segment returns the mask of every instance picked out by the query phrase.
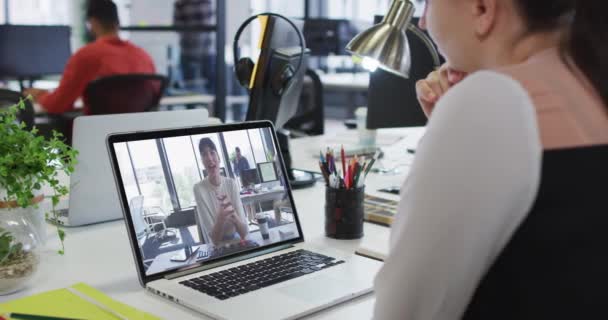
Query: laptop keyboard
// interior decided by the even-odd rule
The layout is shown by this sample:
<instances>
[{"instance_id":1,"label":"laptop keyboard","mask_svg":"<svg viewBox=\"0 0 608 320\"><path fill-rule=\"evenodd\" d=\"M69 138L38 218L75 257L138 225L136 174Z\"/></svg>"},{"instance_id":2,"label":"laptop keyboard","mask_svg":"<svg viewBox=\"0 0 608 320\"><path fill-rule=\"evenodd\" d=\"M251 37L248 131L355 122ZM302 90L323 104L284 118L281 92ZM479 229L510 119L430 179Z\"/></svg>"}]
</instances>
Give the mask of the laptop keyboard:
<instances>
[{"instance_id":1,"label":"laptop keyboard","mask_svg":"<svg viewBox=\"0 0 608 320\"><path fill-rule=\"evenodd\" d=\"M296 278L302 276L343 263L343 260L338 261L334 258L301 249L295 251L236 267L195 278L179 282L180 284L214 297L218 299L223 300Z\"/></svg>"}]
</instances>

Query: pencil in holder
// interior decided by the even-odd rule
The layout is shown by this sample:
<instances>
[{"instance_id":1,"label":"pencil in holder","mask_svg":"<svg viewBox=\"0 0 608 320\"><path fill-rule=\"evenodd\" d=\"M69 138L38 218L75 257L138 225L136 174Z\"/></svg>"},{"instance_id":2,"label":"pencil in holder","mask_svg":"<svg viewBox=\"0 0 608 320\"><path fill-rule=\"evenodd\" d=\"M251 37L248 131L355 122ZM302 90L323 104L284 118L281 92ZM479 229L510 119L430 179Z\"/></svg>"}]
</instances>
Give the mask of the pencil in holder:
<instances>
[{"instance_id":1,"label":"pencil in holder","mask_svg":"<svg viewBox=\"0 0 608 320\"><path fill-rule=\"evenodd\" d=\"M337 239L358 239L363 237L364 199L364 187L349 189L339 188L339 189L327 187L326 192L325 217L325 228L326 236Z\"/></svg>"}]
</instances>

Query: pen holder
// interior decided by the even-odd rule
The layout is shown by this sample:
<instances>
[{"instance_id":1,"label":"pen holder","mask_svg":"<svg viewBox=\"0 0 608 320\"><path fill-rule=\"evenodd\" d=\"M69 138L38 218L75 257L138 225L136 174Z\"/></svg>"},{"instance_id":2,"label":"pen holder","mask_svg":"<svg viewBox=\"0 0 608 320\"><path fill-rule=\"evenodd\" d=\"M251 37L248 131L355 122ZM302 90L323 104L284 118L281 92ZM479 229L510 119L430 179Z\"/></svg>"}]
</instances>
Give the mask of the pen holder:
<instances>
[{"instance_id":1,"label":"pen holder","mask_svg":"<svg viewBox=\"0 0 608 320\"><path fill-rule=\"evenodd\" d=\"M327 187L326 192L325 217L325 228L326 236L337 239L359 239L363 236L364 201L365 187L354 189L338 189Z\"/></svg>"}]
</instances>

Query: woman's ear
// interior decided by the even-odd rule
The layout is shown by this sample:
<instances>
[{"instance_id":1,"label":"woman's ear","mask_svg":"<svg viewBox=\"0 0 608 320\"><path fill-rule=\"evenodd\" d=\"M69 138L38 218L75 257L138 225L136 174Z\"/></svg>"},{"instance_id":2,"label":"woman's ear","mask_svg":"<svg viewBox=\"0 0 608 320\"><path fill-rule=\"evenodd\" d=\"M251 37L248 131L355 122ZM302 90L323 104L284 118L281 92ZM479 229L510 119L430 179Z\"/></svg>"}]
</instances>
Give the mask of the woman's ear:
<instances>
[{"instance_id":1,"label":"woman's ear","mask_svg":"<svg viewBox=\"0 0 608 320\"><path fill-rule=\"evenodd\" d=\"M476 34L479 38L485 38L493 29L496 24L497 12L497 1L505 1L503 0L472 0L472 10L474 22L474 30Z\"/></svg>"}]
</instances>

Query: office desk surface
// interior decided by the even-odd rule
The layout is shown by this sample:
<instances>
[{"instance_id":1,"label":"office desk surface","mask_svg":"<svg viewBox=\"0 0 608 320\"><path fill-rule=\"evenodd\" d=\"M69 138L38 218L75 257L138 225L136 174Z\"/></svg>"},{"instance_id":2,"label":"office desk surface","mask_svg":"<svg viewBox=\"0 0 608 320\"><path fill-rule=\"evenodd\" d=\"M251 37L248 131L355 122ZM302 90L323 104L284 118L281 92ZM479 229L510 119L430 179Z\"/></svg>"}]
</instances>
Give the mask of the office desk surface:
<instances>
[{"instance_id":1,"label":"office desk surface","mask_svg":"<svg viewBox=\"0 0 608 320\"><path fill-rule=\"evenodd\" d=\"M49 240L43 250L41 269L29 287L15 294L7 296L0 296L0 303L9 300L45 291L69 286L78 282L84 282L89 284L118 300L161 317L169 319L205 319L205 316L145 292L139 283L124 221L116 221L90 226L66 229L66 254L62 257L55 252L59 245L53 225L48 226ZM362 240L335 240L324 237L324 200L324 186L318 182L315 187L294 191L295 202L306 240L347 252L353 253ZM309 316L308 319L370 319L373 311L374 296L370 294ZM366 223L364 227L365 234L371 237L389 232L389 228ZM306 153L306 157L294 157L295 167L310 166L316 162L312 154ZM387 175L374 174L367 179L371 190L386 182ZM295 146L308 144L321 141L320 138L305 138L292 142L292 150L302 149L298 152L305 152L305 148L296 148ZM389 179L395 181L403 179L407 172L403 171ZM413 138L414 133L407 131L400 132Z\"/></svg>"}]
</instances>

